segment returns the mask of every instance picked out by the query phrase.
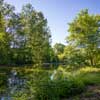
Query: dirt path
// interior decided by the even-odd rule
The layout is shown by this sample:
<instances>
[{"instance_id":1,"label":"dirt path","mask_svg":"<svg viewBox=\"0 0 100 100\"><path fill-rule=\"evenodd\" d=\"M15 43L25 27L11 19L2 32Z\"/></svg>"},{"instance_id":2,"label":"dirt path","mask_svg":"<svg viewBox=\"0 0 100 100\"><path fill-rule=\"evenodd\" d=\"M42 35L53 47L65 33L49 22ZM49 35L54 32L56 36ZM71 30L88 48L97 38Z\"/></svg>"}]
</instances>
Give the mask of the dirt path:
<instances>
[{"instance_id":1,"label":"dirt path","mask_svg":"<svg viewBox=\"0 0 100 100\"><path fill-rule=\"evenodd\" d=\"M86 92L82 93L80 96L81 99L79 100L100 100L100 85L98 86L94 85L96 86L88 86Z\"/></svg>"},{"instance_id":2,"label":"dirt path","mask_svg":"<svg viewBox=\"0 0 100 100\"><path fill-rule=\"evenodd\" d=\"M66 99L62 99L65 100L100 100L100 85L96 86L97 85L90 85L92 86L88 86L86 90L86 91L83 92L83 93L72 98Z\"/></svg>"}]
</instances>

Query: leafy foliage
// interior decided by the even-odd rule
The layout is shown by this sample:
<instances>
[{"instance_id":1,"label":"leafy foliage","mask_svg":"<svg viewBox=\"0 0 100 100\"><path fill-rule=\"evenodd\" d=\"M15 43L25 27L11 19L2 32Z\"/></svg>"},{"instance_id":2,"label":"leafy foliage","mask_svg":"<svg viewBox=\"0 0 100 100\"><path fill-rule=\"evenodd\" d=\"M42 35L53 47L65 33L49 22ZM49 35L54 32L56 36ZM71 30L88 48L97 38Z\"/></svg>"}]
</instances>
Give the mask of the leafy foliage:
<instances>
[{"instance_id":1,"label":"leafy foliage","mask_svg":"<svg viewBox=\"0 0 100 100\"><path fill-rule=\"evenodd\" d=\"M69 35L66 39L67 43L67 46L65 46L64 51L60 56L59 58L63 61L67 63L65 64L68 64L68 66L77 67L88 66L99 66L100 60L100 16L98 15L90 15L87 9L83 10L82 10L70 24L69 22Z\"/></svg>"},{"instance_id":2,"label":"leafy foliage","mask_svg":"<svg viewBox=\"0 0 100 100\"><path fill-rule=\"evenodd\" d=\"M51 43L51 36L50 31L47 25L47 20L42 13L43 12L38 12L33 8L31 4L27 4L22 7L22 11L20 13L16 13L14 12L15 8L9 4L6 3L2 0L0 3L0 64L8 64L12 65L19 64L17 65L28 64L32 64L36 63L40 64L46 62L51 61L52 57L52 54L50 57L51 50L52 52Z\"/></svg>"}]
</instances>

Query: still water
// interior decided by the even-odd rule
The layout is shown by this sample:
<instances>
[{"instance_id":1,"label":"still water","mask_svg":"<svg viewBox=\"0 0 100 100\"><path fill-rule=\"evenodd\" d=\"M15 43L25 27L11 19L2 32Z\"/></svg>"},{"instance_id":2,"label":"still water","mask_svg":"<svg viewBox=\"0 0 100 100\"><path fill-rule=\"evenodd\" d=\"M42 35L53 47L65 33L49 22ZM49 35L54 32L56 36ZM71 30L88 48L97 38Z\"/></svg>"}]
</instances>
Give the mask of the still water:
<instances>
[{"instance_id":1,"label":"still water","mask_svg":"<svg viewBox=\"0 0 100 100\"><path fill-rule=\"evenodd\" d=\"M11 97L11 95L15 93L16 91L20 91L21 88L23 88L23 85L24 87L27 80L26 78L20 77L19 76L17 71L15 70L10 70L9 74L7 78L7 82L6 80L7 84L7 89L5 94L1 95L0 100L12 100ZM51 79L49 80L53 80L53 79L56 73L56 69L52 69L54 70L51 70L49 78ZM46 71L48 71L47 69ZM44 72L43 71L43 73L44 73ZM19 89L19 87L20 87L20 88Z\"/></svg>"}]
</instances>

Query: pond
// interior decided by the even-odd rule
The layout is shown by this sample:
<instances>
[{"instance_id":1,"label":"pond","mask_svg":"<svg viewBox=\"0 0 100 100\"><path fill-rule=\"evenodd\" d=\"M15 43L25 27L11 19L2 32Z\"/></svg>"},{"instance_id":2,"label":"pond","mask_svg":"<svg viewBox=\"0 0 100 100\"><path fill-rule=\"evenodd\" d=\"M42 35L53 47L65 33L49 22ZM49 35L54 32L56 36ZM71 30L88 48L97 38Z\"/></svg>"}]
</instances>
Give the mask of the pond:
<instances>
[{"instance_id":1,"label":"pond","mask_svg":"<svg viewBox=\"0 0 100 100\"><path fill-rule=\"evenodd\" d=\"M15 70L11 70L11 72L9 72L9 74L6 80L6 87L7 85L5 92L6 90L6 92L2 94L0 100L11 100L11 99L10 95L13 94L15 94L13 93L19 90L20 90L21 86L22 88L26 81L24 78L20 78L17 74L17 71ZM2 97L2 95L3 95L3 96Z\"/></svg>"},{"instance_id":2,"label":"pond","mask_svg":"<svg viewBox=\"0 0 100 100\"><path fill-rule=\"evenodd\" d=\"M20 91L20 89L23 89L27 81L27 77L24 76L26 76L32 73L32 74L36 76L35 78L38 78L39 75L40 79L45 76L47 76L45 77L50 76L48 78L51 80L53 80L54 77L56 73L56 69L49 70L51 69L48 70L40 69L41 70L29 68L11 68L10 70L10 67L8 71L6 68L7 72L6 74L7 76L5 81L6 83L6 93L5 91L2 95L1 93L1 97L0 100L12 100L11 97L12 94L16 93L16 91ZM33 75L32 78L34 77Z\"/></svg>"}]
</instances>

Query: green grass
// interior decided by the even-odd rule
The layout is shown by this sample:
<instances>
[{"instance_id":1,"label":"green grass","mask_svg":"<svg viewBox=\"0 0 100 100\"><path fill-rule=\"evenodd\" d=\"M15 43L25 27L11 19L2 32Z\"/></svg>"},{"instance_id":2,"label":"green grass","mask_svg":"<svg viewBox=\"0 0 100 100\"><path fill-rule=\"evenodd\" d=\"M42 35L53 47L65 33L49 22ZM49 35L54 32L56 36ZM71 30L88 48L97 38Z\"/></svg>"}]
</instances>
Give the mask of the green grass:
<instances>
[{"instance_id":1,"label":"green grass","mask_svg":"<svg viewBox=\"0 0 100 100\"><path fill-rule=\"evenodd\" d=\"M87 68L82 68L79 70L75 72L75 76L73 76L77 79L75 80L80 80L86 85L88 85L95 84L93 85L100 84L100 68L86 67Z\"/></svg>"}]
</instances>

